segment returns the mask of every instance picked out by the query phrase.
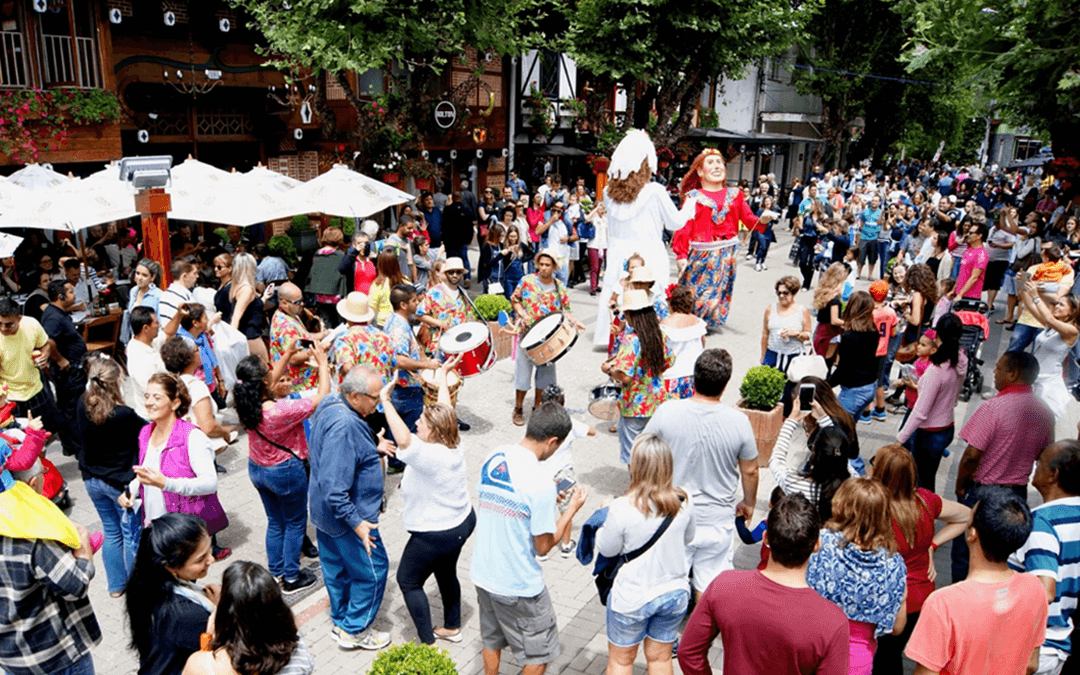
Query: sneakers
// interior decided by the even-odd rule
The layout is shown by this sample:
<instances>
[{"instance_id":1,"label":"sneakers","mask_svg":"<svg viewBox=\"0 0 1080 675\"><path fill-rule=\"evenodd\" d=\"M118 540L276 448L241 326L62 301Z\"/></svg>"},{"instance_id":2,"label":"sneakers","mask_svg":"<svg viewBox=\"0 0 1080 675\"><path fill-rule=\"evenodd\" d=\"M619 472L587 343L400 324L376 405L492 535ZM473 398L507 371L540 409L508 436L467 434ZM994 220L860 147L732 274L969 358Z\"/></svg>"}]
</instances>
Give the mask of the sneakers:
<instances>
[{"instance_id":1,"label":"sneakers","mask_svg":"<svg viewBox=\"0 0 1080 675\"><path fill-rule=\"evenodd\" d=\"M463 421L459 417L458 422L458 427L459 431L463 432L471 430L471 425Z\"/></svg>"},{"instance_id":2,"label":"sneakers","mask_svg":"<svg viewBox=\"0 0 1080 675\"><path fill-rule=\"evenodd\" d=\"M763 261L760 265L760 270L763 271L767 270L768 268L767 266Z\"/></svg>"},{"instance_id":3,"label":"sneakers","mask_svg":"<svg viewBox=\"0 0 1080 675\"><path fill-rule=\"evenodd\" d=\"M754 267L755 271L756 271L760 272L762 269L762 267L760 263L755 263Z\"/></svg>"},{"instance_id":4,"label":"sneakers","mask_svg":"<svg viewBox=\"0 0 1080 675\"><path fill-rule=\"evenodd\" d=\"M283 594L287 595L301 591L312 587L316 585L318 581L317 575L307 568L301 568L296 579L291 581L285 579L282 583L282 590Z\"/></svg>"},{"instance_id":5,"label":"sneakers","mask_svg":"<svg viewBox=\"0 0 1080 675\"><path fill-rule=\"evenodd\" d=\"M887 414L885 409L875 409L871 415L873 420L879 422L885 422L887 419Z\"/></svg>"},{"instance_id":6,"label":"sneakers","mask_svg":"<svg viewBox=\"0 0 1080 675\"><path fill-rule=\"evenodd\" d=\"M513 411L513 417L512 421L515 426L524 426L525 422L522 408L516 407Z\"/></svg>"},{"instance_id":7,"label":"sneakers","mask_svg":"<svg viewBox=\"0 0 1080 675\"><path fill-rule=\"evenodd\" d=\"M335 626L331 633L342 649L350 649L378 650L390 644L390 637L389 633L376 630L370 627L364 631L356 634L348 633L336 626Z\"/></svg>"},{"instance_id":8,"label":"sneakers","mask_svg":"<svg viewBox=\"0 0 1080 675\"><path fill-rule=\"evenodd\" d=\"M572 539L568 545L564 546L560 545L560 550L562 558L569 558L573 555L577 545L577 541Z\"/></svg>"},{"instance_id":9,"label":"sneakers","mask_svg":"<svg viewBox=\"0 0 1080 675\"><path fill-rule=\"evenodd\" d=\"M872 420L871 416L869 411L864 411L859 419L859 423L864 424L871 424Z\"/></svg>"},{"instance_id":10,"label":"sneakers","mask_svg":"<svg viewBox=\"0 0 1080 675\"><path fill-rule=\"evenodd\" d=\"M452 643L461 643L463 640L461 629L434 628L433 633L437 639L445 640Z\"/></svg>"},{"instance_id":11,"label":"sneakers","mask_svg":"<svg viewBox=\"0 0 1080 675\"><path fill-rule=\"evenodd\" d=\"M537 554L536 553L535 558L538 562L544 562L548 561L549 557L548 555L541 555Z\"/></svg>"},{"instance_id":12,"label":"sneakers","mask_svg":"<svg viewBox=\"0 0 1080 675\"><path fill-rule=\"evenodd\" d=\"M304 557L315 559L319 558L319 551L316 545L309 538L305 536L304 539L301 552Z\"/></svg>"},{"instance_id":13,"label":"sneakers","mask_svg":"<svg viewBox=\"0 0 1080 675\"><path fill-rule=\"evenodd\" d=\"M212 554L215 560L223 560L232 554L231 548L214 546L212 550Z\"/></svg>"}]
</instances>

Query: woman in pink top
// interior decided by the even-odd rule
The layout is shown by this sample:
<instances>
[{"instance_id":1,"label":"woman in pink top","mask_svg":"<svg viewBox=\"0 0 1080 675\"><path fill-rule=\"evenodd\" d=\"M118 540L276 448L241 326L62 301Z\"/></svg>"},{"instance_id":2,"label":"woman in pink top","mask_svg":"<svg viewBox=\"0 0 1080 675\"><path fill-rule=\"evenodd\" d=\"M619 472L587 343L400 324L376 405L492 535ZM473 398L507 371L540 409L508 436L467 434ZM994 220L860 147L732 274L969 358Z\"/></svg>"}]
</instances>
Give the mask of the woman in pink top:
<instances>
[{"instance_id":1,"label":"woman in pink top","mask_svg":"<svg viewBox=\"0 0 1080 675\"><path fill-rule=\"evenodd\" d=\"M961 321L951 312L940 319L936 329L938 344L937 351L930 356L930 364L918 382L918 399L898 433L897 440L911 451L918 467L919 486L935 493L935 481L941 458L954 438L955 430L954 410L967 367L967 357L960 349Z\"/></svg>"},{"instance_id":2,"label":"woman in pink top","mask_svg":"<svg viewBox=\"0 0 1080 675\"><path fill-rule=\"evenodd\" d=\"M318 581L314 573L300 567L301 551L311 558L318 554L314 546L306 537L308 484L307 461L309 451L303 425L330 389L330 371L325 351L317 341L312 350L318 364L318 387L314 397L297 399L289 398L293 381L285 374L285 366L299 350L294 342L275 363L272 370L268 370L261 358L253 355L243 359L237 366L234 394L238 416L248 433L249 461L248 473L262 500L267 517L266 546L270 573L283 581L283 593L290 594L312 586Z\"/></svg>"},{"instance_id":3,"label":"woman in pink top","mask_svg":"<svg viewBox=\"0 0 1080 675\"><path fill-rule=\"evenodd\" d=\"M528 224L529 238L534 246L540 242L540 236L536 231L539 224L545 222L544 196L538 193L532 197L532 206L525 211L526 220Z\"/></svg>"},{"instance_id":4,"label":"woman in pink top","mask_svg":"<svg viewBox=\"0 0 1080 675\"><path fill-rule=\"evenodd\" d=\"M890 497L890 514L894 536L907 570L907 620L904 630L898 635L883 635L878 638L878 648L874 655L873 675L899 675L903 672L902 653L916 623L924 601L935 588L936 571L933 556L939 546L963 534L970 518L970 508L953 501L945 500L925 488L916 488L917 470L912 454L898 444L882 447L873 457L873 478L883 484ZM935 533L935 520L942 520L946 525Z\"/></svg>"}]
</instances>

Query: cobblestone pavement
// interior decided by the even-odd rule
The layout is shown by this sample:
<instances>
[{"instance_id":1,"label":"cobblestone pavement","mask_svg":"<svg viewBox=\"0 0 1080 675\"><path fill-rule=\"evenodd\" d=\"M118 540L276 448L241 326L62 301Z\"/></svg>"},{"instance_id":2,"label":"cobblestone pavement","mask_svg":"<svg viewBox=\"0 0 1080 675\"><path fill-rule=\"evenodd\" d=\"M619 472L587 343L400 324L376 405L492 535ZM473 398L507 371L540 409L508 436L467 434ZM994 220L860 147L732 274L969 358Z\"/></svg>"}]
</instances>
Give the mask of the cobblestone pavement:
<instances>
[{"instance_id":1,"label":"cobblestone pavement","mask_svg":"<svg viewBox=\"0 0 1080 675\"><path fill-rule=\"evenodd\" d=\"M590 417L585 411L590 389L606 381L598 369L603 356L590 346L598 299L589 296L586 283L569 292L575 313L590 329L558 364L560 384L565 388L572 415L595 426L599 435L574 442L573 455L579 481L590 488L590 500L576 520L578 527L602 500L621 494L628 486L628 475L618 461L618 442L606 423ZM562 653L548 671L552 673L599 675L606 669L605 611L597 599L590 572L574 559L563 559L556 550L542 568L557 613ZM792 237L783 231L769 253L769 269L759 273L741 257L728 325L707 337L707 347L725 347L735 358L735 371L723 401L734 405L742 376L759 358L762 314L766 305L774 302L773 283L782 276L799 272L787 259ZM510 424L513 402L512 361L501 361L490 371L467 381L459 398L459 415L473 426L462 437L462 446L468 457L470 490L473 495L481 461L494 446L520 441L524 430ZM232 523L218 538L233 551L231 558L212 566L208 580L218 582L227 565L234 560L251 560L265 564L264 536L266 521L261 503L247 476L246 439L242 438L219 458L229 472L220 478L219 495ZM326 592L321 583L313 591L289 597L319 675L366 673L376 653L340 650L331 636ZM396 475L386 478L389 507L381 522L381 544L388 548L391 565L387 592L375 626L390 631L394 643L416 639L416 634L393 576L408 536L400 524L401 499ZM100 562L90 595L105 637L93 652L99 674L124 675L137 671L137 658L127 645L129 637L122 600L109 598ZM458 567L463 589L463 642L456 644L441 642L464 675L483 673L475 591L468 573L474 545L465 546ZM61 457L56 464L70 483L74 503L72 518L96 530L101 523L82 485L74 460ZM888 421L858 426L864 458L868 459L877 447L892 440L902 418L891 414ZM991 338L984 346L988 387L993 362L1009 336L993 323ZM774 481L766 469L762 472L754 523L764 517ZM963 447L958 439L952 447L952 456L942 462L939 485L950 485ZM759 548L737 544L735 565L745 570L756 566ZM433 578L427 586L435 624L440 626L442 609ZM1076 411L1072 406L1067 419L1059 423L1058 438L1075 435ZM948 545L936 554L940 583L948 583ZM967 418L982 400L975 396L971 402L958 404L958 424ZM500 672L513 674L521 670L505 650ZM717 673L723 661L719 644L710 653ZM796 300L809 308L811 295L801 291ZM644 673L644 658L639 652L637 670ZM61 456L55 444L50 454L54 460ZM304 561L318 570L316 561Z\"/></svg>"}]
</instances>

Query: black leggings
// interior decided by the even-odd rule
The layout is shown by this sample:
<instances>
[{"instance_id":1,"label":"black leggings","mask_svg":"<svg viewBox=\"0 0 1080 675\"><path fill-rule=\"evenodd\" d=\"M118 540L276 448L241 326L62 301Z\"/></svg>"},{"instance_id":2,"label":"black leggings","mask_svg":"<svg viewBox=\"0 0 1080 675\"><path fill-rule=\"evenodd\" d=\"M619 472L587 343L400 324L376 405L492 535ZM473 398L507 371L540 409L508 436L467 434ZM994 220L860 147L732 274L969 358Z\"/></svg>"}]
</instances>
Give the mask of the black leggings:
<instances>
[{"instance_id":1,"label":"black leggings","mask_svg":"<svg viewBox=\"0 0 1080 675\"><path fill-rule=\"evenodd\" d=\"M877 639L877 649L874 656L872 675L901 675L904 671L904 666L902 658L904 650L911 636L914 627L918 620L920 612L907 613L905 629L898 635L883 635Z\"/></svg>"},{"instance_id":2,"label":"black leggings","mask_svg":"<svg viewBox=\"0 0 1080 675\"><path fill-rule=\"evenodd\" d=\"M475 528L476 520L475 512L471 510L469 515L458 527L438 532L412 532L401 557L396 575L396 579L422 643L431 645L435 642L428 600L423 588L427 578L434 574L442 600L444 611L443 626L448 629L457 629L461 627L461 589L456 574L456 566L462 547Z\"/></svg>"},{"instance_id":3,"label":"black leggings","mask_svg":"<svg viewBox=\"0 0 1080 675\"><path fill-rule=\"evenodd\" d=\"M803 288L809 290L811 287L814 269L813 266L815 238L800 237L799 260L799 265L803 278Z\"/></svg>"}]
</instances>

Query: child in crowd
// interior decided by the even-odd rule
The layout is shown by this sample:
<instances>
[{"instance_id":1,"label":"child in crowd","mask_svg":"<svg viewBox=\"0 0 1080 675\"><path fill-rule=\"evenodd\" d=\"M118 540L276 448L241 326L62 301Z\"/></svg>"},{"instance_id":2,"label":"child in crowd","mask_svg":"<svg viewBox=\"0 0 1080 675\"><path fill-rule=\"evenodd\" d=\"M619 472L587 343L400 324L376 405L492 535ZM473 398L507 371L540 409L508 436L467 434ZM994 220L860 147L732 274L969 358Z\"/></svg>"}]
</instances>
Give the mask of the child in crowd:
<instances>
[{"instance_id":1,"label":"child in crowd","mask_svg":"<svg viewBox=\"0 0 1080 675\"><path fill-rule=\"evenodd\" d=\"M845 304L849 300L855 289L855 283L858 277L858 249L852 246L845 254L843 262L848 269L849 273L845 281L842 295L842 299Z\"/></svg>"},{"instance_id":2,"label":"child in crowd","mask_svg":"<svg viewBox=\"0 0 1080 675\"><path fill-rule=\"evenodd\" d=\"M752 545L762 542L763 536L767 528L767 516L752 530L747 530L745 516L737 515L735 521L736 530L742 542L747 545ZM760 560L757 570L765 570L770 554L770 548L768 544L762 543L760 553ZM770 495L769 504L769 510L784 497L784 492L781 486L776 486Z\"/></svg>"},{"instance_id":3,"label":"child in crowd","mask_svg":"<svg viewBox=\"0 0 1080 675\"><path fill-rule=\"evenodd\" d=\"M956 287L956 283L955 279L948 278L939 282L941 296L934 310L932 325L936 326L941 317L952 311L952 301L949 296Z\"/></svg>"},{"instance_id":4,"label":"child in crowd","mask_svg":"<svg viewBox=\"0 0 1080 675\"><path fill-rule=\"evenodd\" d=\"M904 392L906 412L901 427L906 421L918 398L918 381L930 365L930 357L937 351L939 344L936 338L936 331L932 328L926 331L920 338L916 350L916 359L911 365L906 365L901 368L900 378L892 384L896 387L904 387Z\"/></svg>"},{"instance_id":5,"label":"child in crowd","mask_svg":"<svg viewBox=\"0 0 1080 675\"><path fill-rule=\"evenodd\" d=\"M576 484L577 484L570 447L574 439L597 435L595 429L589 425L573 418L570 432L553 455L540 463L541 471L550 475L557 486L559 497L556 505L560 514L565 513L570 504ZM563 389L557 385L549 385L542 394L542 404L551 401L565 408L565 397ZM576 541L571 538L571 528L568 528L560 544L560 552L563 558L570 558L576 547ZM548 556L537 556L538 560L545 561Z\"/></svg>"},{"instance_id":6,"label":"child in crowd","mask_svg":"<svg viewBox=\"0 0 1080 675\"><path fill-rule=\"evenodd\" d=\"M436 249L432 249L428 240L423 237L418 236L413 239L414 251L413 260L417 275L415 286L418 292L423 292L428 288L432 269L440 257L441 248Z\"/></svg>"},{"instance_id":7,"label":"child in crowd","mask_svg":"<svg viewBox=\"0 0 1080 675\"><path fill-rule=\"evenodd\" d=\"M859 421L868 424L873 420L884 421L888 418L885 411L885 388L888 384L892 365L899 339L897 328L899 321L896 311L887 302L890 290L889 283L880 279L871 284L869 291L874 303L873 320L879 334L879 340L876 356L880 358L880 367L875 395L875 406L872 414L868 407L864 412Z\"/></svg>"}]
</instances>

